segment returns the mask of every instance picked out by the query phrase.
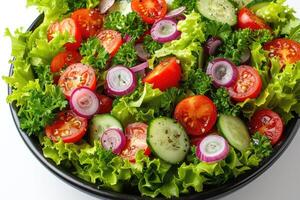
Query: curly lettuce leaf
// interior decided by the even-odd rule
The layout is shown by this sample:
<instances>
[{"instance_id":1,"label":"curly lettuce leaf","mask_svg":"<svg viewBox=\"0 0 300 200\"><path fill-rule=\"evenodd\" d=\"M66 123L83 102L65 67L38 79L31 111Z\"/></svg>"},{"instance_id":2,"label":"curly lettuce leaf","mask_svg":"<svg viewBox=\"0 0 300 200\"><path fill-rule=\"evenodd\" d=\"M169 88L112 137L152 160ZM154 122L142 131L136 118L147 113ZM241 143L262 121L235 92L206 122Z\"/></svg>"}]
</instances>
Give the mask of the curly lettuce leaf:
<instances>
[{"instance_id":1,"label":"curly lettuce leaf","mask_svg":"<svg viewBox=\"0 0 300 200\"><path fill-rule=\"evenodd\" d=\"M170 55L174 55L180 60L183 73L183 78L185 81L188 77L191 71L197 64L201 63L202 57L202 51L201 42L205 42L204 27L204 23L201 22L201 17L199 13L193 12L187 15L186 14L186 19L179 22L177 26L178 30L182 32L181 36L178 40L174 40L168 43L165 43L162 48L156 51L152 59L152 61L158 58L164 57Z\"/></svg>"}]
</instances>

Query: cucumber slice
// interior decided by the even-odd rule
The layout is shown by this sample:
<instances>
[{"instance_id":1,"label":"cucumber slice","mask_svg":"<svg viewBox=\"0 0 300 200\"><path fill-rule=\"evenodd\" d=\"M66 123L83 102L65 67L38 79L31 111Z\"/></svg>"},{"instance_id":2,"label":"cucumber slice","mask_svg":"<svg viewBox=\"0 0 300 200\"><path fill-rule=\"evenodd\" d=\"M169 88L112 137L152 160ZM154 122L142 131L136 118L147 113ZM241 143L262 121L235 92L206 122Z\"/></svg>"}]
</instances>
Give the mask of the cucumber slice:
<instances>
[{"instance_id":1,"label":"cucumber slice","mask_svg":"<svg viewBox=\"0 0 300 200\"><path fill-rule=\"evenodd\" d=\"M110 13L119 11L120 12L124 15L126 15L131 12L132 12L130 0L119 0L118 2L117 0L109 10L108 12Z\"/></svg>"},{"instance_id":2,"label":"cucumber slice","mask_svg":"<svg viewBox=\"0 0 300 200\"><path fill-rule=\"evenodd\" d=\"M234 147L240 151L244 150L249 146L250 142L250 138L248 130L246 126L242 120L240 118L232 116L220 114L218 122L217 125L219 130L233 147Z\"/></svg>"},{"instance_id":3,"label":"cucumber slice","mask_svg":"<svg viewBox=\"0 0 300 200\"><path fill-rule=\"evenodd\" d=\"M236 14L235 7L227 0L198 0L197 4L197 8L202 15L208 19L217 21L221 23L228 24L232 26L236 24L237 20L237 16Z\"/></svg>"},{"instance_id":4,"label":"cucumber slice","mask_svg":"<svg viewBox=\"0 0 300 200\"><path fill-rule=\"evenodd\" d=\"M174 120L166 117L161 117L151 121L147 131L147 142L151 149L154 154L158 157L167 162L172 164L176 164L183 161L189 150L190 146L189 139L183 127L178 123Z\"/></svg>"},{"instance_id":5,"label":"cucumber slice","mask_svg":"<svg viewBox=\"0 0 300 200\"><path fill-rule=\"evenodd\" d=\"M254 0L248 4L247 5L248 9L249 8L254 12L255 12L261 8L267 5L271 2L273 1L271 0Z\"/></svg>"},{"instance_id":6,"label":"cucumber slice","mask_svg":"<svg viewBox=\"0 0 300 200\"><path fill-rule=\"evenodd\" d=\"M93 141L98 140L102 137L101 136L104 132L106 130L109 128L117 128L121 130L123 130L121 123L114 117L112 115L108 114L102 114L98 115L95 115L92 119L90 123L89 131L90 133L90 142L93 143Z\"/></svg>"},{"instance_id":7,"label":"cucumber slice","mask_svg":"<svg viewBox=\"0 0 300 200\"><path fill-rule=\"evenodd\" d=\"M237 4L239 8L241 8L247 5L254 0L232 0L233 2Z\"/></svg>"}]
</instances>

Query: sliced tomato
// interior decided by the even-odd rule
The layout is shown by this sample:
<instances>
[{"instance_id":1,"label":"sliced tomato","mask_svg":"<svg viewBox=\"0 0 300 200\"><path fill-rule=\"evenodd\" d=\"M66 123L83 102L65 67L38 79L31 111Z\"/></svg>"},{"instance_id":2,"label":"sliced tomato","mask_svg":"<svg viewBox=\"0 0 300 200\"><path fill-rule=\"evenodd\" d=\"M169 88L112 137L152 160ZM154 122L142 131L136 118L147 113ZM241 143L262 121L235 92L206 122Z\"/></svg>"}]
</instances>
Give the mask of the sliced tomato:
<instances>
[{"instance_id":1,"label":"sliced tomato","mask_svg":"<svg viewBox=\"0 0 300 200\"><path fill-rule=\"evenodd\" d=\"M215 105L212 100L207 97L203 95L199 95L193 96L187 98L183 100L176 106L174 114L174 118L184 127L188 134L196 136L200 136L208 133L212 129L216 122L217 118L217 109Z\"/></svg>"},{"instance_id":2,"label":"sliced tomato","mask_svg":"<svg viewBox=\"0 0 300 200\"><path fill-rule=\"evenodd\" d=\"M112 109L113 100L109 97L104 95L97 94L99 95L97 95L100 102L99 114L110 113Z\"/></svg>"},{"instance_id":3,"label":"sliced tomato","mask_svg":"<svg viewBox=\"0 0 300 200\"><path fill-rule=\"evenodd\" d=\"M284 128L283 121L279 115L275 112L269 109L263 109L258 111L252 116L252 117L250 121L250 130L252 133L259 132L264 135L268 137L270 140L272 145L276 145L282 136L283 130Z\"/></svg>"},{"instance_id":4,"label":"sliced tomato","mask_svg":"<svg viewBox=\"0 0 300 200\"><path fill-rule=\"evenodd\" d=\"M245 101L248 98L254 98L258 97L261 91L262 87L262 81L260 76L257 70L250 66L245 65L238 67L238 78L236 82L233 86L228 88L229 93L231 97L234 101L241 102Z\"/></svg>"},{"instance_id":5,"label":"sliced tomato","mask_svg":"<svg viewBox=\"0 0 300 200\"><path fill-rule=\"evenodd\" d=\"M71 17L78 25L82 34L83 39L86 39L92 36L96 36L99 33L103 23L103 17L100 13L99 9L89 9L84 8L77 10L72 13Z\"/></svg>"},{"instance_id":6,"label":"sliced tomato","mask_svg":"<svg viewBox=\"0 0 300 200\"><path fill-rule=\"evenodd\" d=\"M49 26L47 35L48 41L51 41L56 33L58 32L63 33L61 34L67 33L72 37L74 37L75 41L76 42L65 44L66 49L69 50L75 50L79 48L81 44L82 38L80 30L78 26L75 21L71 18L67 18L59 22L55 22Z\"/></svg>"},{"instance_id":7,"label":"sliced tomato","mask_svg":"<svg viewBox=\"0 0 300 200\"><path fill-rule=\"evenodd\" d=\"M138 123L133 123L128 125L125 130L125 134L127 142L125 147L121 153L120 156L126 159L129 159L129 161L134 162L136 153L140 150L144 150L144 154L148 156L151 154L150 148L148 146L146 141L147 137L147 131L148 125L143 123L137 122Z\"/></svg>"},{"instance_id":8,"label":"sliced tomato","mask_svg":"<svg viewBox=\"0 0 300 200\"><path fill-rule=\"evenodd\" d=\"M97 89L96 88L96 75L94 69L88 66L78 63L76 64L70 65L62 74L58 82L58 84L62 90L65 95L67 99L69 99L72 93L76 88L81 87L87 87L93 90Z\"/></svg>"},{"instance_id":9,"label":"sliced tomato","mask_svg":"<svg viewBox=\"0 0 300 200\"><path fill-rule=\"evenodd\" d=\"M174 87L178 87L180 82L182 73L181 72L181 68L179 62L176 58L177 57L170 57L165 59L148 74L142 81L151 84L153 84L153 88L157 88L163 91L169 88Z\"/></svg>"},{"instance_id":10,"label":"sliced tomato","mask_svg":"<svg viewBox=\"0 0 300 200\"><path fill-rule=\"evenodd\" d=\"M244 29L248 28L254 30L264 29L271 30L271 27L260 18L254 14L251 10L245 7L240 10L239 9L238 16L238 25L237 23L238 28Z\"/></svg>"},{"instance_id":11,"label":"sliced tomato","mask_svg":"<svg viewBox=\"0 0 300 200\"><path fill-rule=\"evenodd\" d=\"M133 10L138 13L143 20L143 21L147 23L152 24L156 21L163 18L166 15L167 11L167 4L165 0L132 0L131 3L132 10Z\"/></svg>"},{"instance_id":12,"label":"sliced tomato","mask_svg":"<svg viewBox=\"0 0 300 200\"><path fill-rule=\"evenodd\" d=\"M52 141L56 142L60 139L61 139L66 143L75 143L80 141L85 134L87 129L88 122L87 119L77 116L73 111L69 110L68 111L60 112L57 117L55 121L51 124L46 126L45 130L47 137L51 139Z\"/></svg>"},{"instance_id":13,"label":"sliced tomato","mask_svg":"<svg viewBox=\"0 0 300 200\"><path fill-rule=\"evenodd\" d=\"M283 67L287 64L292 64L297 62L300 61L300 43L296 42L296 41L285 38L279 38L274 40L273 40L265 44L263 48L268 51L269 51L269 57L278 57L280 60L281 66Z\"/></svg>"},{"instance_id":14,"label":"sliced tomato","mask_svg":"<svg viewBox=\"0 0 300 200\"><path fill-rule=\"evenodd\" d=\"M117 52L123 43L122 37L120 33L116 31L112 30L104 30L100 32L97 37L98 37L102 45L105 49L110 55L110 57L113 57Z\"/></svg>"},{"instance_id":15,"label":"sliced tomato","mask_svg":"<svg viewBox=\"0 0 300 200\"><path fill-rule=\"evenodd\" d=\"M64 51L59 53L52 59L50 67L50 69L52 73L60 72L62 69L70 65L75 63L79 63L80 62L82 58L78 51Z\"/></svg>"}]
</instances>

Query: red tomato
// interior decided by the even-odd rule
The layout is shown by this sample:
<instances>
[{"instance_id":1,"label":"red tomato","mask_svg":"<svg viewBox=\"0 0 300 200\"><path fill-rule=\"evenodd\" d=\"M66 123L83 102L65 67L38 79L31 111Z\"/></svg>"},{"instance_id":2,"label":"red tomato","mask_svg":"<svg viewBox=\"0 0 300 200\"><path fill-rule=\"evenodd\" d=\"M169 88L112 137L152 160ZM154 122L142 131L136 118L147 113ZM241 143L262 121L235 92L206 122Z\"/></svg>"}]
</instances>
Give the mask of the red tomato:
<instances>
[{"instance_id":1,"label":"red tomato","mask_svg":"<svg viewBox=\"0 0 300 200\"><path fill-rule=\"evenodd\" d=\"M172 87L178 87L181 79L181 68L179 62L176 58L177 57L170 57L165 59L148 74L143 80L143 82L153 84L153 88L158 88L162 91Z\"/></svg>"},{"instance_id":2,"label":"red tomato","mask_svg":"<svg viewBox=\"0 0 300 200\"><path fill-rule=\"evenodd\" d=\"M282 68L283 66L284 68L285 64L292 64L297 62L300 61L300 43L297 42L289 39L283 38L278 38L280 39L276 39L265 44L263 48L268 51L269 51L269 57L275 57L273 56L279 57Z\"/></svg>"},{"instance_id":3,"label":"red tomato","mask_svg":"<svg viewBox=\"0 0 300 200\"><path fill-rule=\"evenodd\" d=\"M96 75L94 69L88 66L79 63L68 66L66 69L62 74L58 82L58 84L67 98L69 99L72 93L76 88L81 87L87 87L93 90L97 89L96 88Z\"/></svg>"},{"instance_id":4,"label":"red tomato","mask_svg":"<svg viewBox=\"0 0 300 200\"><path fill-rule=\"evenodd\" d=\"M79 142L86 132L88 123L87 119L77 116L73 111L69 110L68 111L60 112L57 117L55 121L50 125L46 126L45 130L47 137L51 139L52 141L57 142L60 138L62 139L64 143L74 143Z\"/></svg>"},{"instance_id":5,"label":"red tomato","mask_svg":"<svg viewBox=\"0 0 300 200\"><path fill-rule=\"evenodd\" d=\"M71 17L78 25L82 34L82 37L85 39L89 38L89 37L97 35L101 28L103 23L103 17L100 13L99 9L87 9L83 8L78 10L77 10L72 13Z\"/></svg>"},{"instance_id":6,"label":"red tomato","mask_svg":"<svg viewBox=\"0 0 300 200\"><path fill-rule=\"evenodd\" d=\"M203 95L199 95L195 96L192 96L187 98L183 100L176 106L174 114L174 118L184 127L188 134L196 136L200 136L205 134L209 132L213 127L216 122L217 118L217 109L213 102L207 97Z\"/></svg>"},{"instance_id":7,"label":"red tomato","mask_svg":"<svg viewBox=\"0 0 300 200\"><path fill-rule=\"evenodd\" d=\"M275 145L280 139L282 135L284 127L283 122L280 116L275 112L271 110L267 109L263 109L256 112L252 117L250 121L250 130L252 133L259 132L264 135L268 137L270 140L272 145Z\"/></svg>"},{"instance_id":8,"label":"red tomato","mask_svg":"<svg viewBox=\"0 0 300 200\"><path fill-rule=\"evenodd\" d=\"M144 150L144 154L148 156L149 156L151 152L149 147L148 146L146 141L147 137L147 130L148 126L146 124L138 122L139 123L133 123L128 125L125 130L125 134L127 142L125 147L121 153L120 156L126 159L129 159L129 161L134 162L136 153L140 150Z\"/></svg>"},{"instance_id":9,"label":"red tomato","mask_svg":"<svg viewBox=\"0 0 300 200\"><path fill-rule=\"evenodd\" d=\"M67 18L59 22L55 22L49 26L47 35L48 41L51 41L53 38L55 33L59 32L62 33L62 34L67 32L70 36L74 37L75 41L76 42L65 44L66 49L69 50L75 50L79 48L81 44L82 38L80 30L78 26L73 19L69 18Z\"/></svg>"},{"instance_id":10,"label":"red tomato","mask_svg":"<svg viewBox=\"0 0 300 200\"><path fill-rule=\"evenodd\" d=\"M156 21L163 18L166 15L167 11L167 5L165 0L132 0L131 3L132 10L138 13L143 20L143 21L147 23L152 24Z\"/></svg>"},{"instance_id":11,"label":"red tomato","mask_svg":"<svg viewBox=\"0 0 300 200\"><path fill-rule=\"evenodd\" d=\"M62 69L70 65L75 63L79 63L80 62L82 58L80 54L76 51L64 51L59 53L52 59L50 67L52 73L60 72Z\"/></svg>"},{"instance_id":12,"label":"red tomato","mask_svg":"<svg viewBox=\"0 0 300 200\"><path fill-rule=\"evenodd\" d=\"M97 95L100 102L99 114L110 113L112 109L113 100L109 97L104 95L97 94L99 95Z\"/></svg>"},{"instance_id":13,"label":"red tomato","mask_svg":"<svg viewBox=\"0 0 300 200\"><path fill-rule=\"evenodd\" d=\"M246 8L242 8L238 13L238 25L237 23L238 28L244 29L248 28L254 30L262 29L266 29L271 30L270 26L269 26L260 18L253 13L250 9Z\"/></svg>"},{"instance_id":14,"label":"red tomato","mask_svg":"<svg viewBox=\"0 0 300 200\"><path fill-rule=\"evenodd\" d=\"M248 98L254 98L258 97L261 91L262 87L262 81L260 76L256 69L250 66L244 65L239 67L238 68L238 78L234 86L228 88L229 93L232 99L238 102L242 102L246 100Z\"/></svg>"},{"instance_id":15,"label":"red tomato","mask_svg":"<svg viewBox=\"0 0 300 200\"><path fill-rule=\"evenodd\" d=\"M110 55L110 57L113 57L117 52L123 43L122 37L120 33L116 31L112 30L104 30L100 32L97 37L98 37L101 43L105 49Z\"/></svg>"}]
</instances>

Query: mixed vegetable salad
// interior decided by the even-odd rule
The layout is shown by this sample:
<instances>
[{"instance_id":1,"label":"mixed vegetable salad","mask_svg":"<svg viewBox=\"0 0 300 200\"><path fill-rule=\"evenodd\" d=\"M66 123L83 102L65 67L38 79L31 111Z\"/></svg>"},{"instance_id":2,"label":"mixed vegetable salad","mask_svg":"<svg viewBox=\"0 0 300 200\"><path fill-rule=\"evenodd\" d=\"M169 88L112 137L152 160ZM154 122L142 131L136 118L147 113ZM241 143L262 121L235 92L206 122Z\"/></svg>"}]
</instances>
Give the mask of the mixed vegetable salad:
<instances>
[{"instance_id":1,"label":"mixed vegetable salad","mask_svg":"<svg viewBox=\"0 0 300 200\"><path fill-rule=\"evenodd\" d=\"M7 35L11 37L14 70L13 76L3 78L14 90L6 100L17 105L21 128L31 136L39 139L45 157L77 176L102 188L118 191L132 191L141 195L153 197L160 195L168 198L205 190L210 187L220 185L258 166L263 159L271 155L273 146L278 144L284 137L284 126L294 117L300 114L300 21L294 15L294 10L286 5L284 0L131 0L78 0L28 0L28 5L37 7L44 15L43 21L35 30L27 32L19 29L13 34L7 30Z\"/></svg>"}]
</instances>

